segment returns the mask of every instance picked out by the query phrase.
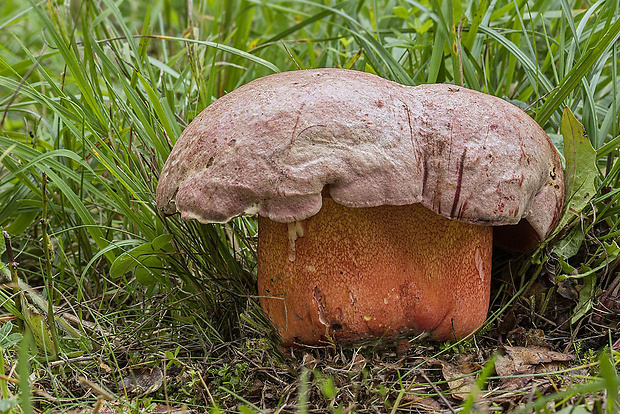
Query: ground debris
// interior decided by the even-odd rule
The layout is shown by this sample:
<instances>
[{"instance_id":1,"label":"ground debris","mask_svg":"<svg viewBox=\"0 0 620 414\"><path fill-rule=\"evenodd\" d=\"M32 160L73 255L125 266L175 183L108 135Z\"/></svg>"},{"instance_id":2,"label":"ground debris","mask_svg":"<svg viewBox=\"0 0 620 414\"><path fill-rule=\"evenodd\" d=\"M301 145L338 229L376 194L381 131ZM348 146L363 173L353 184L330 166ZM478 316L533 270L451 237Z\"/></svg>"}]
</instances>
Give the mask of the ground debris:
<instances>
[{"instance_id":1,"label":"ground debris","mask_svg":"<svg viewBox=\"0 0 620 414\"><path fill-rule=\"evenodd\" d=\"M565 354L537 346L525 347L513 346L507 346L504 348L507 354L498 356L495 364L495 368L498 375L502 377L501 381L503 390L516 390L521 389L530 382L533 378L531 374L556 371L560 365L575 360L572 355Z\"/></svg>"},{"instance_id":2,"label":"ground debris","mask_svg":"<svg viewBox=\"0 0 620 414\"><path fill-rule=\"evenodd\" d=\"M125 390L129 393L141 396L147 395L156 391L163 385L163 377L162 370L157 366L152 368L148 367L143 367L125 370L122 381L118 386L119 390Z\"/></svg>"},{"instance_id":3,"label":"ground debris","mask_svg":"<svg viewBox=\"0 0 620 414\"><path fill-rule=\"evenodd\" d=\"M98 402L91 408L65 412L67 414L119 414L132 412L131 408L120 402L115 401L113 402L104 402L102 403ZM147 414L198 414L194 411L189 409L185 406L172 406L161 404L156 404L140 412Z\"/></svg>"},{"instance_id":4,"label":"ground debris","mask_svg":"<svg viewBox=\"0 0 620 414\"><path fill-rule=\"evenodd\" d=\"M481 369L481 365L475 362L471 361L472 357L463 355L458 358L454 363L438 360L439 363L442 367L442 375L448 383L449 389L448 393L454 398L461 401L466 399L474 388L476 380L475 372Z\"/></svg>"}]
</instances>

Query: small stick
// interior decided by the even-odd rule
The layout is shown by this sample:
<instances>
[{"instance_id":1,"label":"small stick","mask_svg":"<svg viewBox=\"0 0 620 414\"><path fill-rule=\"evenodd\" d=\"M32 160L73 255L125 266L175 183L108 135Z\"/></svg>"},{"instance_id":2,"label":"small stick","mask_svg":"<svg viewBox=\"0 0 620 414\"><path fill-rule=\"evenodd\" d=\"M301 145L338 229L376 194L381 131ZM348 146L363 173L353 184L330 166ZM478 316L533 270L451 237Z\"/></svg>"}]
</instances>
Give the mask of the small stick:
<instances>
[{"instance_id":1,"label":"small stick","mask_svg":"<svg viewBox=\"0 0 620 414\"><path fill-rule=\"evenodd\" d=\"M19 380L2 374L1 373L0 378L4 381L11 382L11 383L19 385Z\"/></svg>"},{"instance_id":2,"label":"small stick","mask_svg":"<svg viewBox=\"0 0 620 414\"><path fill-rule=\"evenodd\" d=\"M94 360L95 359L91 356L80 356L82 357L78 357L67 359L61 359L54 361L49 362L49 366L53 367L67 364L71 364L81 362L90 362Z\"/></svg>"},{"instance_id":3,"label":"small stick","mask_svg":"<svg viewBox=\"0 0 620 414\"><path fill-rule=\"evenodd\" d=\"M21 293L19 286L19 281L17 273L17 269L18 263L15 261L9 233L5 231L3 232L10 271L12 280L14 296L14 304L17 311L21 316L22 312L22 308ZM18 318L17 323L19 327L23 332L24 329L24 324L23 320Z\"/></svg>"},{"instance_id":4,"label":"small stick","mask_svg":"<svg viewBox=\"0 0 620 414\"><path fill-rule=\"evenodd\" d=\"M90 388L98 397L102 399L107 401L111 401L116 399L114 395L110 392L103 388L98 384L83 377L78 377L78 381L82 386Z\"/></svg>"},{"instance_id":5,"label":"small stick","mask_svg":"<svg viewBox=\"0 0 620 414\"><path fill-rule=\"evenodd\" d=\"M429 384L437 394L447 406L450 412L454 414L456 414L456 412L450 403L442 393L432 381L423 373L421 375Z\"/></svg>"},{"instance_id":6,"label":"small stick","mask_svg":"<svg viewBox=\"0 0 620 414\"><path fill-rule=\"evenodd\" d=\"M287 53L291 59L295 64L297 66L298 70L301 70L301 68L297 61L295 59L290 51L286 45L282 40L281 43L285 49Z\"/></svg>"}]
</instances>

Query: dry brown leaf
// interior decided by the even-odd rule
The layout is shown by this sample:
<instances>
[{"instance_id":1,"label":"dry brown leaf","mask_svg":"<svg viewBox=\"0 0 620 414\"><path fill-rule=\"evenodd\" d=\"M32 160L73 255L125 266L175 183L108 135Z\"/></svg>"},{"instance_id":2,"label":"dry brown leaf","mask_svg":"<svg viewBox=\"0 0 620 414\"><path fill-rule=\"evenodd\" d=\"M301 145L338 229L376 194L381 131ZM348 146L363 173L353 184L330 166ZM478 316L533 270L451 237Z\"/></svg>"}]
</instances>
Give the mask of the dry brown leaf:
<instances>
[{"instance_id":1,"label":"dry brown leaf","mask_svg":"<svg viewBox=\"0 0 620 414\"><path fill-rule=\"evenodd\" d=\"M122 382L119 386L119 388L123 388L127 390L127 392L143 396L156 391L163 385L163 375L161 369L158 367L151 368L145 367L130 370L124 374Z\"/></svg>"},{"instance_id":2,"label":"dry brown leaf","mask_svg":"<svg viewBox=\"0 0 620 414\"><path fill-rule=\"evenodd\" d=\"M112 372L112 368L108 365L103 362L104 361L99 360L99 366L105 373L109 374Z\"/></svg>"},{"instance_id":3,"label":"dry brown leaf","mask_svg":"<svg viewBox=\"0 0 620 414\"><path fill-rule=\"evenodd\" d=\"M573 361L574 356L549 350L542 347L515 347L505 346L506 354L498 357L495 364L496 373L502 377L502 389L507 390L514 390L522 388L533 378L529 375L538 372L551 372L556 369L559 364Z\"/></svg>"},{"instance_id":4,"label":"dry brown leaf","mask_svg":"<svg viewBox=\"0 0 620 414\"><path fill-rule=\"evenodd\" d=\"M149 411L149 414L191 414L195 412L193 410L189 410L186 406L180 407L174 407L166 405L162 405L158 404L153 410Z\"/></svg>"},{"instance_id":5,"label":"dry brown leaf","mask_svg":"<svg viewBox=\"0 0 620 414\"><path fill-rule=\"evenodd\" d=\"M545 348L536 346L526 347L514 347L506 346L505 348L507 352L514 360L519 362L519 365L527 364L534 365L552 362L566 362L573 361L574 357L571 355L553 351Z\"/></svg>"},{"instance_id":6,"label":"dry brown leaf","mask_svg":"<svg viewBox=\"0 0 620 414\"><path fill-rule=\"evenodd\" d=\"M126 411L123 411L123 404L117 401L112 402L95 403L95 407L81 410L68 412L67 414L92 414L96 412L98 414L118 414ZM157 404L155 407L148 411L148 414L193 414L196 413L185 406L181 407L174 407L166 405Z\"/></svg>"},{"instance_id":7,"label":"dry brown leaf","mask_svg":"<svg viewBox=\"0 0 620 414\"><path fill-rule=\"evenodd\" d=\"M527 329L527 330L522 327L518 327L511 331L507 336L508 342L516 346L529 347L534 347L549 348L551 347L547 342L544 331L536 329Z\"/></svg>"},{"instance_id":8,"label":"dry brown leaf","mask_svg":"<svg viewBox=\"0 0 620 414\"><path fill-rule=\"evenodd\" d=\"M302 365L310 370L313 370L318 365L319 361L312 355L306 352L303 356L302 361Z\"/></svg>"},{"instance_id":9,"label":"dry brown leaf","mask_svg":"<svg viewBox=\"0 0 620 414\"><path fill-rule=\"evenodd\" d=\"M257 396L261 394L261 393L264 389L265 384L259 379L255 379L252 383L248 391L248 395L251 396Z\"/></svg>"},{"instance_id":10,"label":"dry brown leaf","mask_svg":"<svg viewBox=\"0 0 620 414\"><path fill-rule=\"evenodd\" d=\"M94 412L101 414L119 414L119 407L121 406L119 402L104 402L100 401L102 402L97 402L93 408L89 408L73 411L67 414L90 414Z\"/></svg>"},{"instance_id":11,"label":"dry brown leaf","mask_svg":"<svg viewBox=\"0 0 620 414\"><path fill-rule=\"evenodd\" d=\"M442 368L442 374L447 381L450 388L450 392L453 397L460 400L465 400L475 386L476 376L471 374L475 369L474 365L470 363L452 364L444 361L440 361Z\"/></svg>"},{"instance_id":12,"label":"dry brown leaf","mask_svg":"<svg viewBox=\"0 0 620 414\"><path fill-rule=\"evenodd\" d=\"M422 412L436 413L441 412L445 407L440 402L433 398L429 397L421 398L417 395L415 400L407 404L403 404L401 408L409 407L418 409Z\"/></svg>"},{"instance_id":13,"label":"dry brown leaf","mask_svg":"<svg viewBox=\"0 0 620 414\"><path fill-rule=\"evenodd\" d=\"M576 301L579 299L579 293L575 287L572 279L567 278L557 283L557 293L564 298Z\"/></svg>"}]
</instances>

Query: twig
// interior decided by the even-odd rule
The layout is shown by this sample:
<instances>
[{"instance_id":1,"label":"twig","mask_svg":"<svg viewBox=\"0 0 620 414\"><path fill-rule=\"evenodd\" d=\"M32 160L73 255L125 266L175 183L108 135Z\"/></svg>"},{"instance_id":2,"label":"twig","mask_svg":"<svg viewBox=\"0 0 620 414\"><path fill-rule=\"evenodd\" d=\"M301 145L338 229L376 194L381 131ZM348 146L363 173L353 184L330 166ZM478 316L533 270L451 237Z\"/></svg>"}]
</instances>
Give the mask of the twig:
<instances>
[{"instance_id":1,"label":"twig","mask_svg":"<svg viewBox=\"0 0 620 414\"><path fill-rule=\"evenodd\" d=\"M620 274L616 276L615 281L612 281L608 288L601 298L599 303L604 304L608 298L611 294L617 287L620 283ZM607 274L613 274L620 265L620 257L618 257L612 263L608 270Z\"/></svg>"},{"instance_id":2,"label":"twig","mask_svg":"<svg viewBox=\"0 0 620 414\"><path fill-rule=\"evenodd\" d=\"M94 360L95 359L91 356L80 356L82 357L78 357L67 359L61 359L54 361L49 362L49 366L53 367L61 365L70 364L80 362L90 362Z\"/></svg>"},{"instance_id":3,"label":"twig","mask_svg":"<svg viewBox=\"0 0 620 414\"><path fill-rule=\"evenodd\" d=\"M449 402L442 393L432 381L423 373L421 375L429 384L441 399L447 406L450 412L454 414L456 414L456 412Z\"/></svg>"},{"instance_id":4,"label":"twig","mask_svg":"<svg viewBox=\"0 0 620 414\"><path fill-rule=\"evenodd\" d=\"M295 64L297 66L298 70L301 70L301 68L297 61L294 58L292 54L289 50L285 43L281 41L281 43L285 49L291 59Z\"/></svg>"},{"instance_id":5,"label":"twig","mask_svg":"<svg viewBox=\"0 0 620 414\"><path fill-rule=\"evenodd\" d=\"M100 398L109 401L115 400L116 398L114 394L103 388L98 384L83 377L79 377L78 382L85 387L89 388Z\"/></svg>"},{"instance_id":6,"label":"twig","mask_svg":"<svg viewBox=\"0 0 620 414\"><path fill-rule=\"evenodd\" d=\"M0 373L0 379L2 379L4 381L11 382L11 383L19 385L19 380L5 375L1 375Z\"/></svg>"}]
</instances>

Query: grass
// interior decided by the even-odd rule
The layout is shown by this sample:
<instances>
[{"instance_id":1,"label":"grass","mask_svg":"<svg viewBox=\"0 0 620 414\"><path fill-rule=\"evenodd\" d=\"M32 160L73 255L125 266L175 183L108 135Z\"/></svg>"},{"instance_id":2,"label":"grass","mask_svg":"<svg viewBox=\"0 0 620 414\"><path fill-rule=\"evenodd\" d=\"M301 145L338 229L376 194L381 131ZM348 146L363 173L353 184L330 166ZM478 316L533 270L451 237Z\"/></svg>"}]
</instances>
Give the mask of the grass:
<instances>
[{"instance_id":1,"label":"grass","mask_svg":"<svg viewBox=\"0 0 620 414\"><path fill-rule=\"evenodd\" d=\"M292 410L301 401L300 411L347 412L450 409L472 412L485 405L490 411L549 412L577 407L597 412L613 412L618 388L618 254L620 182L620 114L619 103L620 6L617 1L430 1L380 0L356 1L162 0L139 2L102 0L57 2L4 0L0 5L0 223L11 241L1 256L0 273L8 283L0 289L1 329L11 323L2 347L0 412L57 412L87 409L112 399L118 412L147 412L158 405L183 406L199 412ZM293 359L283 356L257 304L255 281L255 220L243 217L227 225L202 225L158 217L153 202L158 173L178 135L194 116L220 96L249 81L274 72L318 67L341 67L367 71L407 85L445 81L500 96L526 109L546 130L563 153L576 184L561 227L551 240L519 258L498 254L494 260L494 297L488 325L475 340L447 346L412 340L413 348L397 353L372 349L295 351ZM524 389L511 394L501 388L504 379L485 365L502 340L529 346L535 328L543 330L546 345L577 356L576 364L555 374L537 373ZM437 362L474 354L477 366L470 375L479 375L477 401L456 399ZM141 396L120 385L133 368L160 366L165 382L156 392ZM570 138L568 153L560 135L566 106L583 125L587 139Z\"/></svg>"}]
</instances>

